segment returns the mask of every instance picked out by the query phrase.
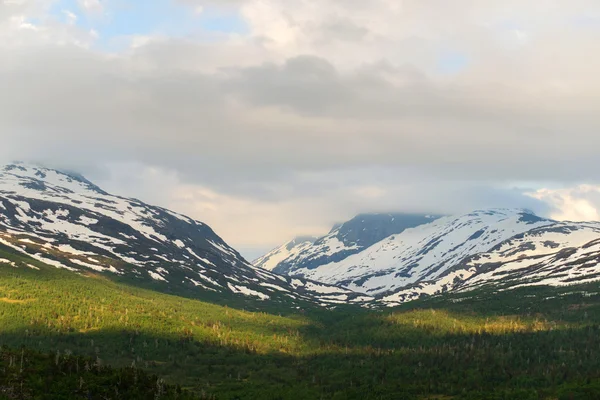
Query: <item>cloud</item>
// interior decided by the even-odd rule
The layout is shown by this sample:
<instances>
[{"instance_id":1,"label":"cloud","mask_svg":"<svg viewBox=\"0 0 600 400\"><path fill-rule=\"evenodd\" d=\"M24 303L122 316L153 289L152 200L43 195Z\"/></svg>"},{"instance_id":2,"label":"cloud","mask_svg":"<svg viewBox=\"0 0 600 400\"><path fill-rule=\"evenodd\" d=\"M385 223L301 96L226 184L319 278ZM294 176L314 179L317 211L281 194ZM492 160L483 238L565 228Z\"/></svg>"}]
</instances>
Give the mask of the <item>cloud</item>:
<instances>
[{"instance_id":1,"label":"cloud","mask_svg":"<svg viewBox=\"0 0 600 400\"><path fill-rule=\"evenodd\" d=\"M57 6L57 2L53 0L38 0L34 1L16 0L0 2L0 57L4 60L12 60L12 51L22 52L31 46L56 46L71 45L79 47L89 47L94 39L88 30L80 28L76 23L80 17L72 10L59 8L54 11L52 7Z\"/></svg>"},{"instance_id":2,"label":"cloud","mask_svg":"<svg viewBox=\"0 0 600 400\"><path fill-rule=\"evenodd\" d=\"M559 220L572 221L600 221L600 186L596 185L585 185L585 184L569 188L553 189L541 189L527 194L531 197L542 201L550 205L552 209L550 214L552 218Z\"/></svg>"},{"instance_id":3,"label":"cloud","mask_svg":"<svg viewBox=\"0 0 600 400\"><path fill-rule=\"evenodd\" d=\"M175 169L168 170L139 163L112 164L107 168L88 170L86 175L109 192L146 199L152 198L156 204L194 216L213 227L227 241L252 253L252 249L269 250L283 240L299 235L326 234L335 223L347 220L361 212L389 212L396 211L446 214L467 212L480 208L505 207L523 207L533 210L541 215L547 215L549 210L544 202L523 195L523 190L509 187L491 187L485 182L480 183L453 181L442 182L429 180L417 171L391 171L385 168L319 172L298 174L288 181L280 181L262 186L263 193L258 193L256 188L247 187L238 193L229 193L217 190L209 185L190 183ZM155 189L159 183L160 190Z\"/></svg>"},{"instance_id":4,"label":"cloud","mask_svg":"<svg viewBox=\"0 0 600 400\"><path fill-rule=\"evenodd\" d=\"M78 16L74 13L71 11L67 10L63 10L62 12L65 16L67 20L67 23L71 25L75 24L77 22Z\"/></svg>"},{"instance_id":5,"label":"cloud","mask_svg":"<svg viewBox=\"0 0 600 400\"><path fill-rule=\"evenodd\" d=\"M600 143L596 105L600 96L600 55L596 52L600 38L576 20L600 7L595 1L546 2L498 1L340 1L239 0L222 3L185 1L191 8L218 9L224 3L228 12L242 17L249 32L191 32L174 37L128 36L124 51L109 53L93 47L95 31L60 22L48 12L51 2L0 4L0 86L11 95L0 98L1 158L38 160L44 163L78 169L102 180L102 174L113 177L103 182L117 190L189 212L243 246L271 245L279 237L325 229L333 222L367 210L407 210L451 213L487 206L526 206L547 213L544 202L559 207L549 194L532 199L510 185L534 181L533 192L549 182L561 187L600 183L595 173L600 166L596 151ZM142 177L146 168L162 172L152 178L140 178L144 185L118 184L117 165L125 175L131 162ZM154 189L158 182L171 188L168 199ZM581 202L575 215L594 216ZM104 3L81 1L82 8L95 9ZM452 64L440 69L440 61Z\"/></svg>"},{"instance_id":6,"label":"cloud","mask_svg":"<svg viewBox=\"0 0 600 400\"><path fill-rule=\"evenodd\" d=\"M79 7L88 12L95 13L101 13L105 10L104 9L103 3L99 0L78 0Z\"/></svg>"}]
</instances>

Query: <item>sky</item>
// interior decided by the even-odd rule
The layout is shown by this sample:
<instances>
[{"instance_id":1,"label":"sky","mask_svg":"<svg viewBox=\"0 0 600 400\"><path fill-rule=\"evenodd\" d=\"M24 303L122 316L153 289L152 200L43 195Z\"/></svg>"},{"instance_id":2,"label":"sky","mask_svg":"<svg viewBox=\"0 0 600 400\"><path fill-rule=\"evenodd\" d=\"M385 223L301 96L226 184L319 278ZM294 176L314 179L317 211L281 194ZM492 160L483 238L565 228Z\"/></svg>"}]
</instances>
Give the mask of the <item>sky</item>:
<instances>
[{"instance_id":1,"label":"sky","mask_svg":"<svg viewBox=\"0 0 600 400\"><path fill-rule=\"evenodd\" d=\"M597 110L600 100L600 3L596 0L327 0L0 0L0 163L21 160L80 172L107 190L179 211L209 224L227 241L250 259L297 235L326 233L332 225L362 212L426 212L450 214L491 207L526 207L544 216L567 220L600 220L600 121Z\"/></svg>"}]
</instances>

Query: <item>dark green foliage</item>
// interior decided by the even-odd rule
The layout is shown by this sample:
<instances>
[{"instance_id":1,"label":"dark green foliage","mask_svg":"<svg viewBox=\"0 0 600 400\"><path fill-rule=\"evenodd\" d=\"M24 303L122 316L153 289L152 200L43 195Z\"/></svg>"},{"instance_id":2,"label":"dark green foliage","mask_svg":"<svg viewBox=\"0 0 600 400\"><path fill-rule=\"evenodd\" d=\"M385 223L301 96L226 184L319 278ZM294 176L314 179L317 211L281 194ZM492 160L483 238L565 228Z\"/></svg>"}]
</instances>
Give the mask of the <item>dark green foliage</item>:
<instances>
[{"instance_id":1,"label":"dark green foliage","mask_svg":"<svg viewBox=\"0 0 600 400\"><path fill-rule=\"evenodd\" d=\"M194 392L201 398L232 399L554 399L600 399L600 284L563 288L523 288L495 293L492 289L420 300L392 310L367 310L345 306L334 311L308 307L304 313L293 314L289 309L267 309L251 312L135 288L97 276L85 277L30 262L41 270L0 266L0 342L18 350L21 346L51 355L40 356L39 365L57 355L76 354L101 360L101 365L110 365L118 369L103 369L96 383L105 381L141 369ZM32 369L25 386L37 390L58 375L50 362L47 367ZM64 387L64 398L73 393L70 378L57 379L57 388ZM150 387L143 385L136 389L141 393Z\"/></svg>"},{"instance_id":2,"label":"dark green foliage","mask_svg":"<svg viewBox=\"0 0 600 400\"><path fill-rule=\"evenodd\" d=\"M136 368L124 368L116 369L103 365L99 359L84 358L58 352L52 355L45 354L24 349L17 351L0 348L0 399L46 399L50 400L91 399L137 399L141 400L154 399L175 399L182 400L198 398L179 387L165 384L163 380Z\"/></svg>"}]
</instances>

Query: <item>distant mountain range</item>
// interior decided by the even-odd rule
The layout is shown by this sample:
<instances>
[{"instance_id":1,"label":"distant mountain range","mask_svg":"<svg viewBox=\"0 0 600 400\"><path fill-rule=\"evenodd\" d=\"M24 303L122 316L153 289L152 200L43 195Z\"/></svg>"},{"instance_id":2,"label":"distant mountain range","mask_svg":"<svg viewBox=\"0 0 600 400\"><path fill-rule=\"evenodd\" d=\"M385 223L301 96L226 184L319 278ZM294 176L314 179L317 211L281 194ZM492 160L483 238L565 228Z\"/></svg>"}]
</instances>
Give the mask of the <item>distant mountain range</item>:
<instances>
[{"instance_id":1,"label":"distant mountain range","mask_svg":"<svg viewBox=\"0 0 600 400\"><path fill-rule=\"evenodd\" d=\"M521 209L491 209L475 211L461 216L435 216L396 214L361 215L335 228L323 238L292 241L256 260L255 265L291 276L306 278L333 285L337 285L372 296L387 305L395 305L426 295L432 295L450 291L462 291L489 286L494 290L502 290L527 285L567 285L600 279L600 224L595 222L569 223L540 218L530 211Z\"/></svg>"},{"instance_id":2,"label":"distant mountain range","mask_svg":"<svg viewBox=\"0 0 600 400\"><path fill-rule=\"evenodd\" d=\"M231 300L298 307L306 303L328 306L346 304L394 306L423 296L485 288L494 291L534 285L564 286L600 280L600 222L561 222L539 217L525 209L489 209L456 216L396 213L392 214L363 214L336 226L326 236L296 238L250 263L226 243L206 224L169 210L149 205L138 200L111 195L78 174L24 164L12 164L0 168L0 250L25 255L31 260L84 275L99 274L111 279L168 293L224 302ZM0 265L18 268L38 268L30 263L17 263L0 257Z\"/></svg>"},{"instance_id":3,"label":"distant mountain range","mask_svg":"<svg viewBox=\"0 0 600 400\"><path fill-rule=\"evenodd\" d=\"M52 266L81 274L102 274L108 277L170 293L213 298L243 297L260 301L295 303L306 301L325 305L369 301L369 297L341 288L275 274L251 265L235 250L228 245L206 224L163 208L148 205L138 200L111 195L79 175L31 165L12 164L0 168L0 246ZM30 264L17 265L13 267L35 268ZM0 260L0 264L10 264L8 260Z\"/></svg>"}]
</instances>

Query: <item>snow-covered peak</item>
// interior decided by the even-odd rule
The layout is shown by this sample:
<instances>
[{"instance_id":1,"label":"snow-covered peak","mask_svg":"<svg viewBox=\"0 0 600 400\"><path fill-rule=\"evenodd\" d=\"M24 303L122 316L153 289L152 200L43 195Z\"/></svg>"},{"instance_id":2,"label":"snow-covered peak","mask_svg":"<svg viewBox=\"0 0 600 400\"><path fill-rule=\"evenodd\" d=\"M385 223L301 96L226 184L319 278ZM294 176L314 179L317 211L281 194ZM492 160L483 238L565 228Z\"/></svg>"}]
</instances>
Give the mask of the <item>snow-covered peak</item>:
<instances>
[{"instance_id":1,"label":"snow-covered peak","mask_svg":"<svg viewBox=\"0 0 600 400\"><path fill-rule=\"evenodd\" d=\"M166 210L148 206L138 200L124 198L108 194L81 176L73 173L69 173L43 167L21 164L12 164L1 168L0 173L0 193L13 199L20 197L63 205L65 209L71 207L102 215L116 220L127 225L132 229L137 231L150 240L165 244L170 240L163 234L158 232L156 228L166 224L164 216L158 221L154 218L160 214L168 214L188 224L195 225L203 225L202 223ZM63 232L69 234L68 230Z\"/></svg>"},{"instance_id":2,"label":"snow-covered peak","mask_svg":"<svg viewBox=\"0 0 600 400\"><path fill-rule=\"evenodd\" d=\"M265 301L299 300L330 304L337 304L342 293L349 302L363 302L364 296L359 296L346 289L332 288L341 293L335 298L326 290L300 279L293 286L291 278L285 278L251 265L235 250L228 245L206 224L166 209L149 205L137 200L108 194L80 175L32 165L12 164L0 168L0 243L45 264L79 273L99 272L112 276L121 276L144 285L156 285L161 290L195 296L214 293L243 295Z\"/></svg>"},{"instance_id":3,"label":"snow-covered peak","mask_svg":"<svg viewBox=\"0 0 600 400\"><path fill-rule=\"evenodd\" d=\"M553 221L543 219L525 210L519 209L491 209L489 210L478 210L464 215L443 217L426 224L407 229L400 233L392 235L374 244L368 248L341 261L324 264L314 268L300 268L295 271L296 275L327 283L341 284L353 290L371 294L376 294L399 288L422 281L435 279L467 257L490 249L509 238L537 227L552 224Z\"/></svg>"},{"instance_id":4,"label":"snow-covered peak","mask_svg":"<svg viewBox=\"0 0 600 400\"><path fill-rule=\"evenodd\" d=\"M23 188L27 188L42 191L47 190L51 192L59 191L65 193L81 193L85 192L105 194L106 193L79 174L71 172L67 172L35 165L22 163L8 164L0 169L0 174L2 175L1 186L2 190L20 192Z\"/></svg>"},{"instance_id":5,"label":"snow-covered peak","mask_svg":"<svg viewBox=\"0 0 600 400\"><path fill-rule=\"evenodd\" d=\"M390 235L402 232L406 229L428 223L440 217L433 215L412 214L400 213L377 213L373 214L360 214L350 220L340 224L336 224L329 233L321 238L289 242L274 250L255 261L254 265L285 275L294 275L296 270L304 268L309 269L317 268L321 265L342 260L365 249Z\"/></svg>"},{"instance_id":6,"label":"snow-covered peak","mask_svg":"<svg viewBox=\"0 0 600 400\"><path fill-rule=\"evenodd\" d=\"M467 291L483 287L490 287L494 290L507 290L527 286L536 286L540 285L555 286L577 285L600 280L600 223L576 223L554 222L554 223L535 228L504 241L488 251L469 256L431 281L424 281L380 296L380 300L390 307L426 295L433 295L451 291Z\"/></svg>"},{"instance_id":7,"label":"snow-covered peak","mask_svg":"<svg viewBox=\"0 0 600 400\"><path fill-rule=\"evenodd\" d=\"M299 237L292 240L279 247L275 248L265 255L251 262L254 266L262 268L266 270L272 271L281 263L294 258L299 254L309 248L318 239L315 237L306 236L308 237Z\"/></svg>"},{"instance_id":8,"label":"snow-covered peak","mask_svg":"<svg viewBox=\"0 0 600 400\"><path fill-rule=\"evenodd\" d=\"M437 218L388 236L365 248L359 248L356 241L347 240L350 233L370 219L361 215L348 223L337 225L328 235L316 241L305 250L285 261L293 265L288 270L290 274L328 284L337 285L373 296L381 303L392 306L427 295L434 295L449 291L464 291L490 286L499 291L525 286L538 285L562 286L600 280L600 223L567 223L541 218L528 209L496 208L476 210L466 214ZM340 253L346 251L346 256L336 261L323 262ZM352 245L355 253L347 254Z\"/></svg>"}]
</instances>

